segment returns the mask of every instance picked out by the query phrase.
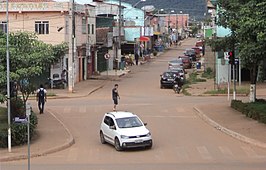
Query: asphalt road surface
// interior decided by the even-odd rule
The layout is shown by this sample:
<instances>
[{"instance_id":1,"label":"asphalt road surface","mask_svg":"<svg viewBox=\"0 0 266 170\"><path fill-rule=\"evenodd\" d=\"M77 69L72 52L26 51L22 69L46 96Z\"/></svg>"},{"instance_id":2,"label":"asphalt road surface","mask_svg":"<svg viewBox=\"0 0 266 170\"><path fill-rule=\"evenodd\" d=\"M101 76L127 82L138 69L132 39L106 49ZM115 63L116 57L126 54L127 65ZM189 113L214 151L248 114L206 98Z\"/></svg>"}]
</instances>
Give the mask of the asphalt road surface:
<instances>
[{"instance_id":1,"label":"asphalt road surface","mask_svg":"<svg viewBox=\"0 0 266 170\"><path fill-rule=\"evenodd\" d=\"M246 144L228 136L213 128L200 119L195 113L193 106L200 104L204 104L211 109L212 103L226 102L227 97L197 97L185 96L182 94L175 94L172 89L160 89L160 74L167 69L167 62L181 54L185 48L192 46L195 40L188 40L183 46L168 51L159 57L154 61L137 67L129 74L117 81L110 82L101 89L86 98L54 100L46 105L55 115L63 121L75 138L75 144L66 150L44 156L31 159L31 169L38 170L127 170L220 170L266 170L266 150ZM111 89L115 83L119 83L119 91L121 98L118 106L118 110L130 111L138 114L143 121L148 123L147 127L151 131L154 143L153 148L148 150L136 149L117 152L113 146L106 144L104 145L100 143L99 134L99 129L100 123L105 112L112 111ZM27 160L1 163L0 170L20 170L27 169Z\"/></svg>"}]
</instances>

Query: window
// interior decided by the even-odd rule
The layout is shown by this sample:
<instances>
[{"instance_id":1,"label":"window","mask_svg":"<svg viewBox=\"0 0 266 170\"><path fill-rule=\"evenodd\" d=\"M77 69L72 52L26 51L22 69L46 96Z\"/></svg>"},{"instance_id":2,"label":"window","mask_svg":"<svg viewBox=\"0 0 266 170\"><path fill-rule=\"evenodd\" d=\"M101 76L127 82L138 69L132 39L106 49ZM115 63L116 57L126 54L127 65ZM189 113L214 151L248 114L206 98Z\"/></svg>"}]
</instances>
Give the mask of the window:
<instances>
[{"instance_id":1,"label":"window","mask_svg":"<svg viewBox=\"0 0 266 170\"><path fill-rule=\"evenodd\" d=\"M91 34L94 34L94 24L92 24L91 27Z\"/></svg>"},{"instance_id":2,"label":"window","mask_svg":"<svg viewBox=\"0 0 266 170\"><path fill-rule=\"evenodd\" d=\"M88 24L88 34L90 34L90 24Z\"/></svg>"},{"instance_id":3,"label":"window","mask_svg":"<svg viewBox=\"0 0 266 170\"><path fill-rule=\"evenodd\" d=\"M49 34L49 21L35 21L35 32L39 34Z\"/></svg>"},{"instance_id":4,"label":"window","mask_svg":"<svg viewBox=\"0 0 266 170\"><path fill-rule=\"evenodd\" d=\"M86 34L86 18L82 18L82 34Z\"/></svg>"},{"instance_id":5,"label":"window","mask_svg":"<svg viewBox=\"0 0 266 170\"><path fill-rule=\"evenodd\" d=\"M7 33L7 22L3 21L1 22L0 23L0 30L5 33Z\"/></svg>"}]
</instances>

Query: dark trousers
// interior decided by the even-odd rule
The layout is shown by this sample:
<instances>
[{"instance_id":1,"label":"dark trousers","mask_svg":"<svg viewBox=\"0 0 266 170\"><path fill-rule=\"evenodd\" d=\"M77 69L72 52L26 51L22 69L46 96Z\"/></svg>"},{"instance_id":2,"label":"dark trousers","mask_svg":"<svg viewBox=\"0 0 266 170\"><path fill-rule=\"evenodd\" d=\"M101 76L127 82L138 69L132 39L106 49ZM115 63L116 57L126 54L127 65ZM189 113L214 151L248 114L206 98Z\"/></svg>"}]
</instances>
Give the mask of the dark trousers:
<instances>
[{"instance_id":1,"label":"dark trousers","mask_svg":"<svg viewBox=\"0 0 266 170\"><path fill-rule=\"evenodd\" d=\"M38 106L40 113L43 113L44 109L44 107L45 101L39 100L38 102Z\"/></svg>"}]
</instances>

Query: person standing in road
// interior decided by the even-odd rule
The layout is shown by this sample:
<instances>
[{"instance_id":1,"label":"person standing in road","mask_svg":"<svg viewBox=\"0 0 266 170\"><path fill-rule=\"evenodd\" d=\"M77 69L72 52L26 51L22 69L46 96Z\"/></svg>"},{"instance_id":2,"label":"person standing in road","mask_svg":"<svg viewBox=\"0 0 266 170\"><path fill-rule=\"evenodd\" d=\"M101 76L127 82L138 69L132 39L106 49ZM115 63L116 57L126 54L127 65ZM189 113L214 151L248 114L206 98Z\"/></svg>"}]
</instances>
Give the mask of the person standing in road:
<instances>
[{"instance_id":1,"label":"person standing in road","mask_svg":"<svg viewBox=\"0 0 266 170\"><path fill-rule=\"evenodd\" d=\"M44 106L47 99L46 92L47 94L46 88L45 90L42 84L41 84L39 89L37 91L36 100L38 103L38 107L41 115L44 111Z\"/></svg>"},{"instance_id":2,"label":"person standing in road","mask_svg":"<svg viewBox=\"0 0 266 170\"><path fill-rule=\"evenodd\" d=\"M115 84L113 89L112 90L112 97L114 104L113 111L116 111L116 107L118 104L118 99L120 99L120 97L118 91L118 84Z\"/></svg>"}]
</instances>

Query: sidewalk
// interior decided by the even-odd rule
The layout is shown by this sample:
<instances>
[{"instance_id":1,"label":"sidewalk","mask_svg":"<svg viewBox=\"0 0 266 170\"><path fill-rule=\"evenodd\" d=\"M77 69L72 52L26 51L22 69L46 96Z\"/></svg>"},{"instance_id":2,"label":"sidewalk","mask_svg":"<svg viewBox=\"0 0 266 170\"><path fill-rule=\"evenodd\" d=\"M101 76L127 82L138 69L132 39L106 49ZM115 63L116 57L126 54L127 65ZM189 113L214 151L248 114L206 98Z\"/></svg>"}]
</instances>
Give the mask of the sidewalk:
<instances>
[{"instance_id":1,"label":"sidewalk","mask_svg":"<svg viewBox=\"0 0 266 170\"><path fill-rule=\"evenodd\" d=\"M31 157L36 157L41 156L59 151L69 147L75 142L73 136L63 122L56 117L48 108L45 114L41 114L37 114L38 118L38 126L36 130L37 136L36 134L36 139L32 139L30 147ZM56 96L52 96L47 98L74 98L83 97L87 96L101 88L109 81L112 81L118 79L129 72L128 70L124 71L120 70L116 71L109 71L109 75L107 77L105 71L100 75L92 77L92 79L80 82L75 85L73 93L68 92L68 89L47 89L48 93L52 94L56 94ZM27 144L26 145L12 147L11 153L9 153L7 147L6 149L0 148L0 162L10 161L23 159L27 159L28 150ZM33 108L34 112L38 113L37 108ZM54 140L51 142L51 138Z\"/></svg>"},{"instance_id":2,"label":"sidewalk","mask_svg":"<svg viewBox=\"0 0 266 170\"><path fill-rule=\"evenodd\" d=\"M266 148L266 134L265 136L266 125L245 117L245 116L229 107L229 105L226 101L225 103L215 104L210 107L206 105L199 105L194 107L195 110L199 117L215 128L233 137L248 143L264 148ZM62 122L47 109L47 114L38 115L39 122L37 130L38 139L31 141L31 156L34 157L40 156L59 151L71 146L74 142L74 138L63 122ZM75 84L74 91L73 93L68 92L68 89L56 89L48 90L48 93L56 94L56 96L51 98L68 98L83 97L87 96L101 88L109 81L111 81L122 78L122 76L130 72L130 70L141 69L141 66L133 66L128 70L114 70L102 73L100 75L91 77L91 79ZM12 152L10 153L5 149L0 149L0 162L22 159L27 159L27 145L12 148ZM213 89L213 85L210 81L194 84L189 91L192 95L202 95L207 90ZM257 89L257 95L266 96L266 86L262 86ZM48 129L44 127L51 127ZM50 141L52 137L53 142Z\"/></svg>"}]
</instances>

